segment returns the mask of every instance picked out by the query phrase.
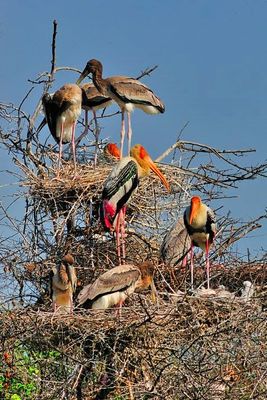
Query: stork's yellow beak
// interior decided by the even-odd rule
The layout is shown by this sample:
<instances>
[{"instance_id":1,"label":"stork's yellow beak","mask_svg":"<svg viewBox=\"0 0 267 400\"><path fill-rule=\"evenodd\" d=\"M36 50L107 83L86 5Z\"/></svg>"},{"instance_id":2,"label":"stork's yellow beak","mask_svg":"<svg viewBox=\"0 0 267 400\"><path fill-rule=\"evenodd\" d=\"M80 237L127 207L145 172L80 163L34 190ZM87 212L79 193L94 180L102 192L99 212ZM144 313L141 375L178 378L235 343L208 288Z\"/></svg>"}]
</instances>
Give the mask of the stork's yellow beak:
<instances>
[{"instance_id":1,"label":"stork's yellow beak","mask_svg":"<svg viewBox=\"0 0 267 400\"><path fill-rule=\"evenodd\" d=\"M156 165L149 156L148 158L147 156L146 160L151 170L159 177L161 181L168 191L169 192L171 191L170 186L168 182L165 177Z\"/></svg>"}]
</instances>

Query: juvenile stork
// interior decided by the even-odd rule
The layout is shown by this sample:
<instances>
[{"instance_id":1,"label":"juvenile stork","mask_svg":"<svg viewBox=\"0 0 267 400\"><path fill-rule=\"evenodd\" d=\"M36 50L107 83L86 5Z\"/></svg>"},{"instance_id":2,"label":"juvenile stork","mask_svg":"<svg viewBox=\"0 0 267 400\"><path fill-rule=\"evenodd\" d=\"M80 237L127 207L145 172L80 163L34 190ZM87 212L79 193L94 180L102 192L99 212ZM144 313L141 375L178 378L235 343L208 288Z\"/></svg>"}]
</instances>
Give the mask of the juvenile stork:
<instances>
[{"instance_id":1,"label":"juvenile stork","mask_svg":"<svg viewBox=\"0 0 267 400\"><path fill-rule=\"evenodd\" d=\"M113 101L110 97L105 96L100 93L92 83L86 83L80 86L82 90L82 109L85 110L85 130L78 140L80 141L88 132L88 111L92 111L95 124L95 142L96 140L95 151L94 164L96 167L97 159L98 147L98 143L100 131L97 121L96 110L103 109L111 105Z\"/></svg>"},{"instance_id":2,"label":"juvenile stork","mask_svg":"<svg viewBox=\"0 0 267 400\"><path fill-rule=\"evenodd\" d=\"M58 164L59 166L62 156L62 145L71 142L72 146L73 158L75 169L76 169L75 133L75 128L78 117L81 113L82 97L82 90L77 84L65 84L52 95L47 93L43 95L42 100L43 107L46 119L39 125L38 132L44 125L47 122L51 133L56 142L59 144L59 160Z\"/></svg>"},{"instance_id":3,"label":"juvenile stork","mask_svg":"<svg viewBox=\"0 0 267 400\"><path fill-rule=\"evenodd\" d=\"M137 289L146 289L151 287L152 295L152 300L155 301L156 295L156 290L153 279L154 273L154 265L150 262L144 262L141 266L127 265L120 265L114 268L113 268L99 276L95 282L84 287L78 296L78 305L82 305L86 308L97 309L106 309L116 305L120 307L120 311L123 303L126 299L129 296Z\"/></svg>"},{"instance_id":4,"label":"juvenile stork","mask_svg":"<svg viewBox=\"0 0 267 400\"><path fill-rule=\"evenodd\" d=\"M130 154L132 156L122 158L114 167L104 183L104 188L102 194L102 199L100 207L100 218L103 225L107 230L113 230L115 226L116 233L117 249L119 260L121 263L121 252L120 248L121 244L120 239L120 232L122 237L122 257L125 261L125 245L124 241L125 233L125 225L124 221L126 210L126 205L134 191L136 190L141 178L149 175L151 169L160 179L169 192L170 188L169 184L164 176L152 160L144 147L138 144L131 149Z\"/></svg>"},{"instance_id":5,"label":"juvenile stork","mask_svg":"<svg viewBox=\"0 0 267 400\"><path fill-rule=\"evenodd\" d=\"M103 68L101 62L95 59L93 59L87 62L86 66L77 81L78 85L91 72L94 85L101 94L114 100L120 108L122 113L121 128L121 138L120 143L121 159L123 154L123 147L125 132L125 112L127 113L128 119L128 129L127 133L128 141L128 156L130 152L132 131L131 124L131 113L135 108L139 108L149 114L153 114L164 113L165 107L161 100L156 96L150 88L136 79L124 76L115 76L103 79L102 74Z\"/></svg>"},{"instance_id":6,"label":"juvenile stork","mask_svg":"<svg viewBox=\"0 0 267 400\"><path fill-rule=\"evenodd\" d=\"M192 197L190 206L185 209L184 216L184 223L188 233L191 239L191 258L190 262L191 278L191 287L193 290L193 270L194 266L193 261L193 247L196 246L200 248L205 252L206 258L206 264L207 286L208 290L210 287L210 274L209 251L210 247L214 240L216 232L215 213L208 206L204 204L198 196Z\"/></svg>"},{"instance_id":7,"label":"juvenile stork","mask_svg":"<svg viewBox=\"0 0 267 400\"><path fill-rule=\"evenodd\" d=\"M76 289L77 279L75 270L74 265L74 258L69 253L63 257L62 262L59 266L54 267L52 270L51 283L53 307L54 312L59 311L57 312L64 313L66 312L71 313L73 310L73 294Z\"/></svg>"}]
</instances>

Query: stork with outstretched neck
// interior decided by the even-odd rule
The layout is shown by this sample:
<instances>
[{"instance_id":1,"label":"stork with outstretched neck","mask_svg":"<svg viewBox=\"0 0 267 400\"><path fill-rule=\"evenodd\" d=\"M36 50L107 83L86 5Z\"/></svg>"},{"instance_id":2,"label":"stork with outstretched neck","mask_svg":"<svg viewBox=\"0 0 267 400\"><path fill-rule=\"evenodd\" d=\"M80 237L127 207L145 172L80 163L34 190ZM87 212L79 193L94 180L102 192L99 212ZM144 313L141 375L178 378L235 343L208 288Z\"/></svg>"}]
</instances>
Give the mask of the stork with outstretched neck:
<instances>
[{"instance_id":1,"label":"stork with outstretched neck","mask_svg":"<svg viewBox=\"0 0 267 400\"><path fill-rule=\"evenodd\" d=\"M121 159L123 155L123 146L125 134L125 113L127 113L128 119L128 128L127 132L128 142L128 156L130 152L132 132L131 121L131 112L136 108L138 108L149 114L153 114L164 113L165 107L163 103L153 92L150 88L138 80L136 79L124 76L114 76L106 78L102 77L103 67L101 62L95 59L93 59L87 62L86 66L77 81L79 85L88 74L92 74L93 83L99 92L103 95L109 97L115 101L120 108L122 113L121 128L121 142L120 140Z\"/></svg>"}]
</instances>

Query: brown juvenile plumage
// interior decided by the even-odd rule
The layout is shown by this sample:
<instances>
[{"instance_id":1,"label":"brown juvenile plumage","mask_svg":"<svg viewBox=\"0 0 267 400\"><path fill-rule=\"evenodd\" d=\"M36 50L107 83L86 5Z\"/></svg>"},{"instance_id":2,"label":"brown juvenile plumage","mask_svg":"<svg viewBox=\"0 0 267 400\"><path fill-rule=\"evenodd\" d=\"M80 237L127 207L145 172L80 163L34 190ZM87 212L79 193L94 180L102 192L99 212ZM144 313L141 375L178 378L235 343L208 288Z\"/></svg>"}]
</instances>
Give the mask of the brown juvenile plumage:
<instances>
[{"instance_id":1,"label":"brown juvenile plumage","mask_svg":"<svg viewBox=\"0 0 267 400\"><path fill-rule=\"evenodd\" d=\"M46 93L42 99L43 106L46 118L51 134L59 145L59 163L62 157L62 144L72 142L73 160L76 167L75 138L75 126L78 118L81 112L82 98L82 90L77 84L65 84L52 95ZM43 121L38 130L39 131Z\"/></svg>"},{"instance_id":2,"label":"brown juvenile plumage","mask_svg":"<svg viewBox=\"0 0 267 400\"><path fill-rule=\"evenodd\" d=\"M78 85L88 74L92 73L93 82L95 86L102 95L109 97L117 103L121 109L122 114L121 131L121 159L123 154L123 145L125 133L125 127L124 114L127 113L128 117L128 130L127 134L128 138L128 156L130 152L132 131L131 124L131 113L134 108L139 108L149 114L153 114L164 113L165 109L163 102L156 96L150 88L138 80L136 79L124 76L117 76L109 77L104 79L102 76L103 67L100 61L93 59L87 62L86 66L77 81Z\"/></svg>"},{"instance_id":3,"label":"brown juvenile plumage","mask_svg":"<svg viewBox=\"0 0 267 400\"><path fill-rule=\"evenodd\" d=\"M61 264L53 268L52 271L51 285L52 293L53 307L54 311L63 312L72 312L73 308L73 294L76 289L77 279L75 269L73 265L74 263L74 259L69 253L63 257Z\"/></svg>"},{"instance_id":4,"label":"brown juvenile plumage","mask_svg":"<svg viewBox=\"0 0 267 400\"><path fill-rule=\"evenodd\" d=\"M151 263L147 262L139 267L127 264L118 266L110 270L99 276L95 282L84 287L78 296L78 304L94 309L105 309L117 304L121 306L125 299L137 289L144 289L150 286L153 294L155 297L156 291L153 280L154 267Z\"/></svg>"}]
</instances>

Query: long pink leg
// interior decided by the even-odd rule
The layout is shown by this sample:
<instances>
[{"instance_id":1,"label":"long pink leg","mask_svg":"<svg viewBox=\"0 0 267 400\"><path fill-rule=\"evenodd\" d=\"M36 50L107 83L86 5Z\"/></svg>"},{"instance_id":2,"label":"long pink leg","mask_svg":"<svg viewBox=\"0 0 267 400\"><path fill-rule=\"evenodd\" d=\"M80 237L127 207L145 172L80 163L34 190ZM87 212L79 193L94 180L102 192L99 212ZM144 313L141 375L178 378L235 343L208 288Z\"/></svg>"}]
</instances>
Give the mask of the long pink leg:
<instances>
[{"instance_id":1,"label":"long pink leg","mask_svg":"<svg viewBox=\"0 0 267 400\"><path fill-rule=\"evenodd\" d=\"M185 268L187 264L188 258L188 254L186 254L182 260L182 267Z\"/></svg>"},{"instance_id":2,"label":"long pink leg","mask_svg":"<svg viewBox=\"0 0 267 400\"><path fill-rule=\"evenodd\" d=\"M120 316L119 317L119 318L121 317L122 307L122 306L124 302L123 300L120 300L118 304L116 306L117 308L116 313L116 317Z\"/></svg>"},{"instance_id":3,"label":"long pink leg","mask_svg":"<svg viewBox=\"0 0 267 400\"><path fill-rule=\"evenodd\" d=\"M128 121L128 130L127 134L128 142L128 156L130 155L131 143L132 134L131 121L131 112L127 111Z\"/></svg>"},{"instance_id":4,"label":"long pink leg","mask_svg":"<svg viewBox=\"0 0 267 400\"><path fill-rule=\"evenodd\" d=\"M121 125L121 129L120 136L121 134L120 143L120 159L122 159L123 155L123 148L125 133L125 118L124 114L125 114L124 110L122 110L122 116Z\"/></svg>"},{"instance_id":5,"label":"long pink leg","mask_svg":"<svg viewBox=\"0 0 267 400\"><path fill-rule=\"evenodd\" d=\"M210 286L210 271L209 254L209 242L207 239L206 244L206 267L207 283L207 287L209 290Z\"/></svg>"},{"instance_id":6,"label":"long pink leg","mask_svg":"<svg viewBox=\"0 0 267 400\"><path fill-rule=\"evenodd\" d=\"M125 236L126 238L125 231L125 222L126 206L123 206L120 212L121 227L122 243L122 263L125 264L126 253L125 244Z\"/></svg>"},{"instance_id":7,"label":"long pink leg","mask_svg":"<svg viewBox=\"0 0 267 400\"><path fill-rule=\"evenodd\" d=\"M119 261L119 265L121 265L121 256L120 239L120 212L117 216L116 227L116 241L117 253Z\"/></svg>"},{"instance_id":8,"label":"long pink leg","mask_svg":"<svg viewBox=\"0 0 267 400\"><path fill-rule=\"evenodd\" d=\"M75 137L75 129L76 123L73 123L72 126L72 148L73 156L74 168L76 172L76 154Z\"/></svg>"},{"instance_id":9,"label":"long pink leg","mask_svg":"<svg viewBox=\"0 0 267 400\"><path fill-rule=\"evenodd\" d=\"M193 291L194 284L193 286L194 280L194 265L193 258L194 254L193 252L193 248L194 246L192 241L190 251L190 267L191 283L191 288Z\"/></svg>"},{"instance_id":10,"label":"long pink leg","mask_svg":"<svg viewBox=\"0 0 267 400\"><path fill-rule=\"evenodd\" d=\"M64 124L62 121L61 126L61 132L60 136L59 149L58 164L58 174L59 176L60 162L61 164L62 154L62 146L63 136L64 128Z\"/></svg>"}]
</instances>

